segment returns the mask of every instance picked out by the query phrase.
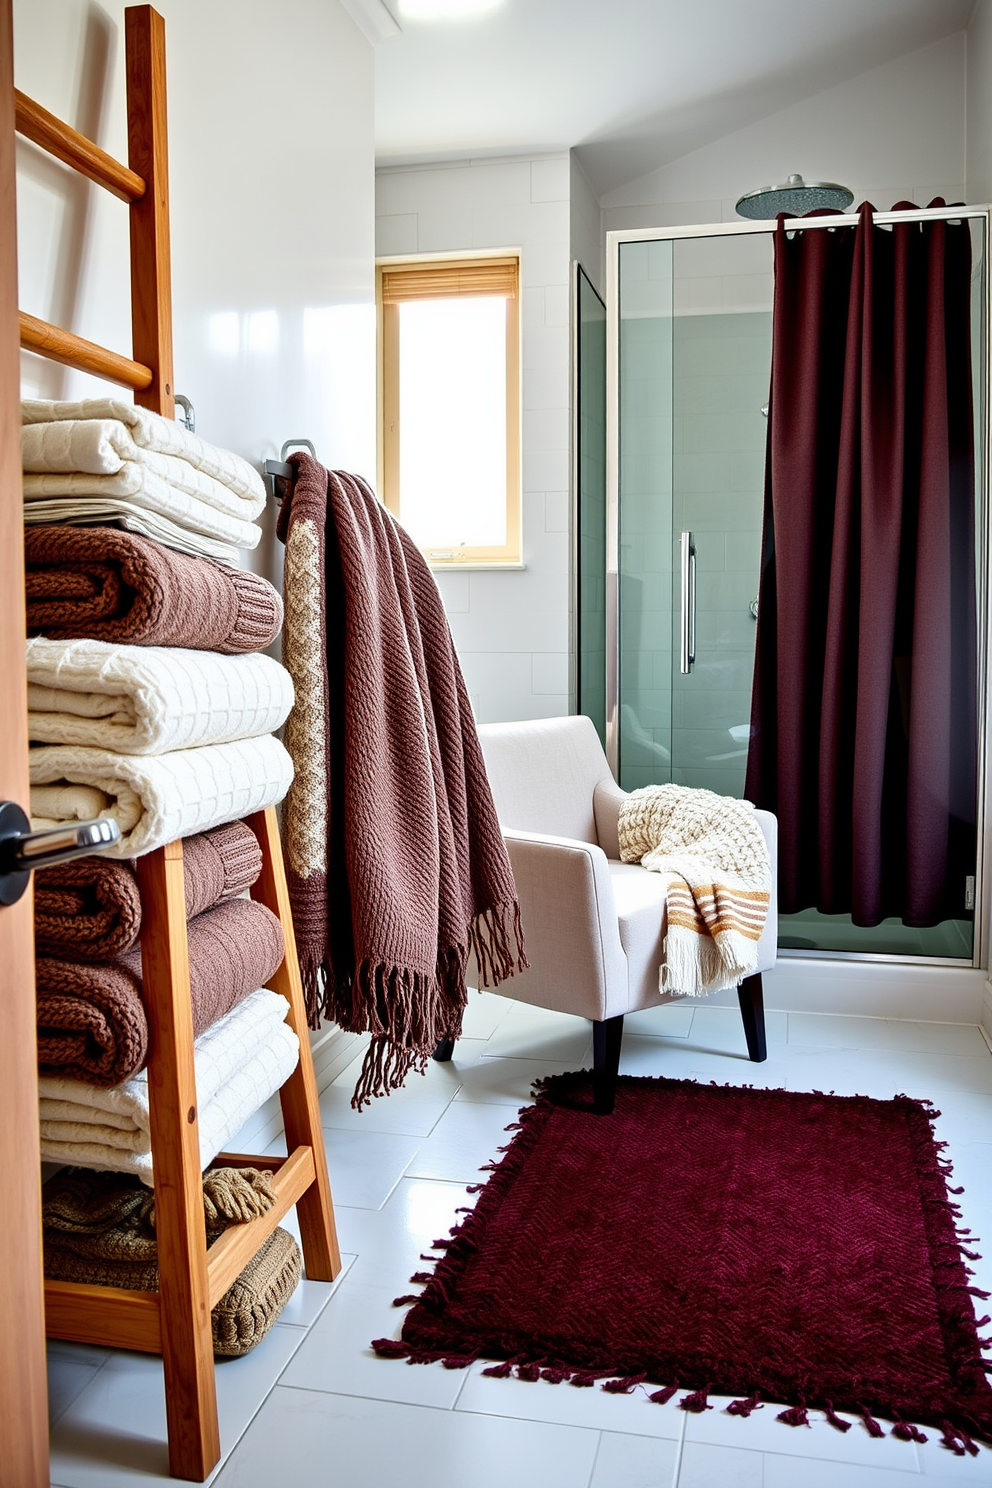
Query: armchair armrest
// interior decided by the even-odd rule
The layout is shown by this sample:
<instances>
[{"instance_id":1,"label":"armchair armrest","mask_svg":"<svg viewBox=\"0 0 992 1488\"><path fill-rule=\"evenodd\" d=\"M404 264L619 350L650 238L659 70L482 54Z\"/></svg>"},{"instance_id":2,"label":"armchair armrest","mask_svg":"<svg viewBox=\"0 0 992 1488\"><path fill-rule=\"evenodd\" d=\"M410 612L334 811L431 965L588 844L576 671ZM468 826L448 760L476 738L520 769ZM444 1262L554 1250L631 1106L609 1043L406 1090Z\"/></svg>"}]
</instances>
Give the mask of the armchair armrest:
<instances>
[{"instance_id":1,"label":"armchair armrest","mask_svg":"<svg viewBox=\"0 0 992 1488\"><path fill-rule=\"evenodd\" d=\"M511 997L595 1020L611 1016L612 1004L627 997L627 965L621 942L607 858L599 846L581 840L504 828L504 835L515 879L530 970L514 977L497 989Z\"/></svg>"}]
</instances>

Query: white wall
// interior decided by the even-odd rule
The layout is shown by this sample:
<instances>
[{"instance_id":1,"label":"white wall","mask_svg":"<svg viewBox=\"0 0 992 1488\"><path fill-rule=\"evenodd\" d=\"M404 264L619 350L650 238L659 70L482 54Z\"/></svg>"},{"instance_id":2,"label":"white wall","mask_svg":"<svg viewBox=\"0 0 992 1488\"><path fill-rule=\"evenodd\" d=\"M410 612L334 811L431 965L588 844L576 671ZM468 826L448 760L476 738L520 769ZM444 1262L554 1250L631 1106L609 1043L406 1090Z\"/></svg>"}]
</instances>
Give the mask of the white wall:
<instances>
[{"instance_id":1,"label":"white wall","mask_svg":"<svg viewBox=\"0 0 992 1488\"><path fill-rule=\"evenodd\" d=\"M579 262L598 291L603 295L603 265L601 215L599 202L581 166L576 151L570 151L570 220L571 258Z\"/></svg>"},{"instance_id":2,"label":"white wall","mask_svg":"<svg viewBox=\"0 0 992 1488\"><path fill-rule=\"evenodd\" d=\"M505 249L520 250L522 311L523 570L438 572L439 583L477 717L484 722L559 715L568 709L569 579L569 159L564 155L378 171L376 245L379 256Z\"/></svg>"},{"instance_id":3,"label":"white wall","mask_svg":"<svg viewBox=\"0 0 992 1488\"><path fill-rule=\"evenodd\" d=\"M308 436L325 464L375 474L373 48L336 0L155 0L166 21L176 385L196 406L198 434L258 462L289 437ZM19 253L22 308L116 349L130 352L126 207L19 139ZM20 89L126 161L122 0L15 0L15 80ZM51 397L107 396L108 384L24 355L24 391ZM269 532L250 562L278 577L279 557Z\"/></svg>"},{"instance_id":4,"label":"white wall","mask_svg":"<svg viewBox=\"0 0 992 1488\"><path fill-rule=\"evenodd\" d=\"M976 0L967 35L966 140L966 177L968 202L977 204L992 201L992 0Z\"/></svg>"},{"instance_id":5,"label":"white wall","mask_svg":"<svg viewBox=\"0 0 992 1488\"><path fill-rule=\"evenodd\" d=\"M937 194L956 201L964 196L964 153L965 32L959 32L791 106L640 177L602 197L605 230L735 220L735 203L742 192L785 179L794 170L809 179L837 181L851 187L857 203L866 198L882 209L904 198L924 205Z\"/></svg>"}]
</instances>

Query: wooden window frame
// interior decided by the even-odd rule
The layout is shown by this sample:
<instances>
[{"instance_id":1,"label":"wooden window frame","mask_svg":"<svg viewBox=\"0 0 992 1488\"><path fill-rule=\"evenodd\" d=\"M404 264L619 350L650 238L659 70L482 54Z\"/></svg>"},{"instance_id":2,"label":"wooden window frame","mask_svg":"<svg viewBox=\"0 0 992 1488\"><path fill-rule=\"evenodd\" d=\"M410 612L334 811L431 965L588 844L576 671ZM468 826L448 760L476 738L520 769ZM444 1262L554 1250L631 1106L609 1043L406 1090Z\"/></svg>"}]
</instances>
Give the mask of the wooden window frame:
<instances>
[{"instance_id":1,"label":"wooden window frame","mask_svg":"<svg viewBox=\"0 0 992 1488\"><path fill-rule=\"evenodd\" d=\"M434 569L522 565L521 503L521 403L519 254L506 253L481 257L458 257L387 260L377 265L376 285L379 333L379 482L385 506L402 521L399 475L400 428L399 417L399 305L405 301L485 293L487 288L507 294L506 329L506 544L495 546L424 547L422 551Z\"/></svg>"}]
</instances>

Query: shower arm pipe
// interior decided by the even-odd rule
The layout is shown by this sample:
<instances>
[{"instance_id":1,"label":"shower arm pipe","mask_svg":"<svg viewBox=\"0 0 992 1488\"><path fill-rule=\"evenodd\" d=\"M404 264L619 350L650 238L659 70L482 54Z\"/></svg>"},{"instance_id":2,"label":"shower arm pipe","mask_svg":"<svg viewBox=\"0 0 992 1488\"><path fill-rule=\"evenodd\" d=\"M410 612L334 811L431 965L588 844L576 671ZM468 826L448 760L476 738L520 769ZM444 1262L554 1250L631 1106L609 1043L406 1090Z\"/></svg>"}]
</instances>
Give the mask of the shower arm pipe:
<instances>
[{"instance_id":1,"label":"shower arm pipe","mask_svg":"<svg viewBox=\"0 0 992 1488\"><path fill-rule=\"evenodd\" d=\"M773 233L778 222L740 219L730 222L610 231L606 236L607 365L607 571L606 596L607 646L607 756L615 776L619 770L619 718L620 622L619 567L619 278L620 248L623 243ZM978 590L979 618L978 630L979 779L973 967L988 968L992 956L992 727L988 725L992 694L989 674L992 669L992 599L987 541L979 557ZM976 473L980 467L982 479L982 532L992 532L992 433L989 416L992 373L992 209L988 203L961 207L921 208L874 213L873 221L880 226L906 222L981 220L985 222L983 271L985 300L983 365L986 381L986 399L976 437ZM833 215L784 220L787 231L858 225L858 214ZM850 953L837 953L837 959L862 959Z\"/></svg>"}]
</instances>

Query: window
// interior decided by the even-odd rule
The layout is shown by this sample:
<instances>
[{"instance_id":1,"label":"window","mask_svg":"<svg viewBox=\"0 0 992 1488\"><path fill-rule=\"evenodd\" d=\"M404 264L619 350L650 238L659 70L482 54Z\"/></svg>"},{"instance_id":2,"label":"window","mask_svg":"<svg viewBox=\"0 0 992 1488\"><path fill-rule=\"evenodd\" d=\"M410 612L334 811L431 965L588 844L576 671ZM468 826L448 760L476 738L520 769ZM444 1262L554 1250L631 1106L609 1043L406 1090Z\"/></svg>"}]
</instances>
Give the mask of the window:
<instances>
[{"instance_id":1,"label":"window","mask_svg":"<svg viewBox=\"0 0 992 1488\"><path fill-rule=\"evenodd\" d=\"M446 261L426 260L381 266L379 273L381 312L381 426L382 490L386 506L400 519L435 567L520 562L520 464L518 259L503 257Z\"/></svg>"}]
</instances>

